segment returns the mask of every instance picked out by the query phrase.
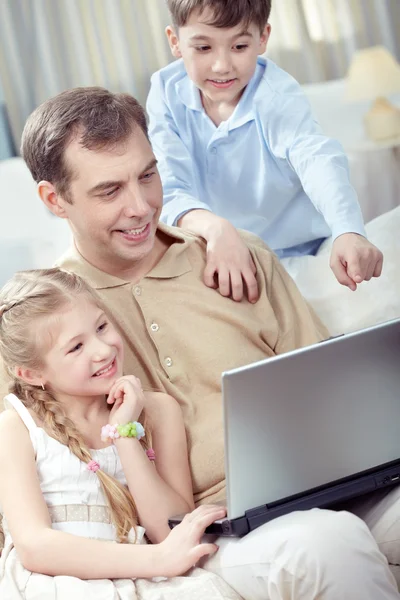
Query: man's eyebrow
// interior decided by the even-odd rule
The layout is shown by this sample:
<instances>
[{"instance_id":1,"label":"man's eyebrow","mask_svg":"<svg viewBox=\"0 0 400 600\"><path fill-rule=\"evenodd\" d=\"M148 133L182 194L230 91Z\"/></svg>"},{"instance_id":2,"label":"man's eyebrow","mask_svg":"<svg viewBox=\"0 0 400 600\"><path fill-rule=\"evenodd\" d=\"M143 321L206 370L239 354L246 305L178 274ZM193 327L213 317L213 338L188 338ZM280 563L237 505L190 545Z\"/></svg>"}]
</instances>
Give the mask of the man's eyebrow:
<instances>
[{"instance_id":1,"label":"man's eyebrow","mask_svg":"<svg viewBox=\"0 0 400 600\"><path fill-rule=\"evenodd\" d=\"M157 159L153 158L142 171L141 174L142 175L151 169L156 167L157 163L158 163Z\"/></svg>"},{"instance_id":2,"label":"man's eyebrow","mask_svg":"<svg viewBox=\"0 0 400 600\"><path fill-rule=\"evenodd\" d=\"M123 183L122 181L110 180L111 181L107 181L101 182L90 189L88 193L91 195L94 195L98 193L109 189L113 187L117 187L122 185Z\"/></svg>"},{"instance_id":3,"label":"man's eyebrow","mask_svg":"<svg viewBox=\"0 0 400 600\"><path fill-rule=\"evenodd\" d=\"M124 183L123 181L115 180L111 180L107 181L99 183L89 190L88 194L95 195L103 191L109 190L110 188L117 187L122 187ZM154 158L148 163L142 171L140 175L142 175L148 171L156 166L158 161Z\"/></svg>"}]
</instances>

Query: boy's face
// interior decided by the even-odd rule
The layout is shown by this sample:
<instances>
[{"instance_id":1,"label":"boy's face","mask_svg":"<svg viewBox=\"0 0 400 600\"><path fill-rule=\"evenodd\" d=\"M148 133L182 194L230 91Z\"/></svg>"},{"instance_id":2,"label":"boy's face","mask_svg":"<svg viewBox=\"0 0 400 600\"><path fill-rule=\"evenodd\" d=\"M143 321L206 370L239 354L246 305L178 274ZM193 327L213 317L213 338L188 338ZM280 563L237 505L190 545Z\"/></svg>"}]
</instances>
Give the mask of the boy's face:
<instances>
[{"instance_id":1,"label":"boy's face","mask_svg":"<svg viewBox=\"0 0 400 600\"><path fill-rule=\"evenodd\" d=\"M252 23L246 27L239 25L233 28L219 28L206 24L213 21L213 16L208 9L200 14L196 10L192 13L187 23L176 32L172 27L168 27L166 31L172 52L175 57L182 57L188 76L200 90L204 100L214 103L222 103L235 104L252 77L256 66L257 56L265 52L270 31L270 25L267 24L262 34L257 25Z\"/></svg>"}]
</instances>

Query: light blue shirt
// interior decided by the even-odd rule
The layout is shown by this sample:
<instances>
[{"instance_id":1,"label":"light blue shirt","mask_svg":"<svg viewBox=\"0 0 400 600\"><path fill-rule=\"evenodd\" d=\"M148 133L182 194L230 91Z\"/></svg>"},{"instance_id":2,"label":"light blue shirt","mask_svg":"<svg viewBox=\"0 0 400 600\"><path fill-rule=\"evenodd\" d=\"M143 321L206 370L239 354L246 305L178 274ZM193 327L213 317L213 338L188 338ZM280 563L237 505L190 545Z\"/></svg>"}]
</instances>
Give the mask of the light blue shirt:
<instances>
[{"instance_id":1,"label":"light blue shirt","mask_svg":"<svg viewBox=\"0 0 400 600\"><path fill-rule=\"evenodd\" d=\"M153 75L147 104L150 137L156 157L164 189L164 205L161 219L173 226L183 214L192 209L207 209L231 221L235 226L255 233L281 256L314 253L322 239L332 235L334 239L343 233L352 232L365 235L363 220L355 191L349 181L348 162L340 143L324 136L312 115L308 101L297 82L271 61L259 57L255 72L230 118L216 127L203 108L199 90L187 76L182 60L176 61Z\"/></svg>"}]
</instances>

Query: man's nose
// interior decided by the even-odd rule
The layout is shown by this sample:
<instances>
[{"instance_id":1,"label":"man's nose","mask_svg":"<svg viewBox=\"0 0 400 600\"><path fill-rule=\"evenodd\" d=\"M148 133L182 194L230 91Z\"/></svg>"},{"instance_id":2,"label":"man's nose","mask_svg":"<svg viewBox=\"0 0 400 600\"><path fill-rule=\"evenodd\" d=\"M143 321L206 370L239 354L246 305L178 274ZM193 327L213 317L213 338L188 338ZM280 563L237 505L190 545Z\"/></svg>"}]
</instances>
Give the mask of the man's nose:
<instances>
[{"instance_id":1,"label":"man's nose","mask_svg":"<svg viewBox=\"0 0 400 600\"><path fill-rule=\"evenodd\" d=\"M146 198L141 190L135 190L128 193L124 210L125 216L131 218L135 217L139 219L147 217L150 213L151 209Z\"/></svg>"}]
</instances>

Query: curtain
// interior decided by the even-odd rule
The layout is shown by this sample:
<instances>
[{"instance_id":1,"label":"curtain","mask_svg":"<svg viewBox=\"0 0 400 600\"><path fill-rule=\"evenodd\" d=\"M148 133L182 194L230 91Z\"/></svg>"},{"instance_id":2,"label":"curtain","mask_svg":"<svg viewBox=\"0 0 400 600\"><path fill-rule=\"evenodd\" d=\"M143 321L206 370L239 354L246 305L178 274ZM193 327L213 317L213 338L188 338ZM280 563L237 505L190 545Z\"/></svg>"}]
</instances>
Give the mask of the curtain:
<instances>
[{"instance_id":1,"label":"curtain","mask_svg":"<svg viewBox=\"0 0 400 600\"><path fill-rule=\"evenodd\" d=\"M5 101L4 101L2 89L0 83L0 160L6 159L15 155L15 150L9 124L8 114L6 108Z\"/></svg>"},{"instance_id":2,"label":"curtain","mask_svg":"<svg viewBox=\"0 0 400 600\"><path fill-rule=\"evenodd\" d=\"M400 0L272 0L273 6L270 20L272 28L270 40L267 51L268 56L302 83L310 83L340 78L345 76L353 54L357 49L382 44L400 60Z\"/></svg>"},{"instance_id":3,"label":"curtain","mask_svg":"<svg viewBox=\"0 0 400 600\"><path fill-rule=\"evenodd\" d=\"M0 0L0 78L9 117L9 123L17 148L25 120L32 110L45 99L67 88L78 86L102 85L114 91L128 91L144 104L151 74L172 60L163 31L169 20L165 0ZM267 54L302 83L320 81L344 76L350 59L356 48L382 43L399 58L400 0L274 0L271 18L272 32Z\"/></svg>"}]
</instances>

